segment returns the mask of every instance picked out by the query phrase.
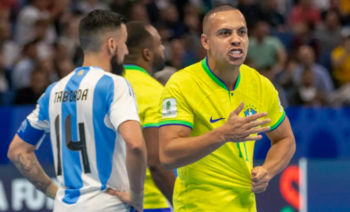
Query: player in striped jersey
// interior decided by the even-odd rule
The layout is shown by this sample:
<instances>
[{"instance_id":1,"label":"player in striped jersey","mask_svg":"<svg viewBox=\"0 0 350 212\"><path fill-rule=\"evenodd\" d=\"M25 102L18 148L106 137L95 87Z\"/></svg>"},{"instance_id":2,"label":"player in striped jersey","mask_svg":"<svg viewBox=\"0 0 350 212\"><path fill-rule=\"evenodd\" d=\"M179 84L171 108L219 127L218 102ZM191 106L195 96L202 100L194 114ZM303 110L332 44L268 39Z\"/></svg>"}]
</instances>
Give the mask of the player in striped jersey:
<instances>
[{"instance_id":1,"label":"player in striped jersey","mask_svg":"<svg viewBox=\"0 0 350 212\"><path fill-rule=\"evenodd\" d=\"M126 22L125 18L115 13L101 10L97 10L90 13L80 22L79 29L80 44L84 52L84 60L83 67L76 68L73 72L58 82L49 86L38 102L36 109L26 118L12 142L9 149L8 156L27 179L48 196L55 199L54 212L73 211L80 211L127 212L133 206L139 211L143 211L143 192L147 160L146 155L146 149L142 134L134 92L127 80L112 73L122 64L124 57L128 52L125 42L127 38ZM38 148L43 137L50 132L56 171L57 177L60 187L56 186L42 169L36 158L34 150ZM129 191L130 195L123 199L126 203L105 190Z\"/></svg>"}]
</instances>

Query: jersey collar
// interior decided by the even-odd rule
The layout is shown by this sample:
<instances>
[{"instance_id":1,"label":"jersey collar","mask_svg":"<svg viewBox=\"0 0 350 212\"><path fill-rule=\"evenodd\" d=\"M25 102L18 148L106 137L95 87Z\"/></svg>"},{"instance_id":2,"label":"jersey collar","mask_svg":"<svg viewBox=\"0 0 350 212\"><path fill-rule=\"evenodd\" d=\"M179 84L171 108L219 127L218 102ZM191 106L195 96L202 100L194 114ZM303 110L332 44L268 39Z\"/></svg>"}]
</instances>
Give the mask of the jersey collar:
<instances>
[{"instance_id":1,"label":"jersey collar","mask_svg":"<svg viewBox=\"0 0 350 212\"><path fill-rule=\"evenodd\" d=\"M103 69L97 66L81 66L83 67L79 67L75 69L75 71L76 73L84 71L88 71L92 69L101 71L105 71Z\"/></svg>"},{"instance_id":2,"label":"jersey collar","mask_svg":"<svg viewBox=\"0 0 350 212\"><path fill-rule=\"evenodd\" d=\"M225 83L218 77L212 72L208 64L207 57L205 57L201 62L201 64L203 68L210 78L217 84L224 89L229 91L229 90ZM233 90L236 90L238 88L241 78L241 74L240 72L237 79Z\"/></svg>"},{"instance_id":3,"label":"jersey collar","mask_svg":"<svg viewBox=\"0 0 350 212\"><path fill-rule=\"evenodd\" d=\"M125 64L124 65L124 69L127 70L135 70L140 71L148 75L150 75L146 70L140 67L135 65Z\"/></svg>"}]
</instances>

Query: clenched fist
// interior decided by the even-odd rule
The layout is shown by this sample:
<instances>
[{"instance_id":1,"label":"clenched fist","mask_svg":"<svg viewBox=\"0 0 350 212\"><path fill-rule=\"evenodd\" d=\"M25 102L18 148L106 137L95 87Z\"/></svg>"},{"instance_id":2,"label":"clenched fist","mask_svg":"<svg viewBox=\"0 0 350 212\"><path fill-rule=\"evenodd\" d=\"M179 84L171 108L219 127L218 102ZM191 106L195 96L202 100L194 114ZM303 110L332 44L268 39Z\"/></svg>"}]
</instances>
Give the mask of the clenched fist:
<instances>
[{"instance_id":1,"label":"clenched fist","mask_svg":"<svg viewBox=\"0 0 350 212\"><path fill-rule=\"evenodd\" d=\"M264 167L260 166L256 166L258 167L253 168L251 174L251 188L252 192L257 194L266 191L266 189L270 180L270 176L269 176L267 171Z\"/></svg>"}]
</instances>

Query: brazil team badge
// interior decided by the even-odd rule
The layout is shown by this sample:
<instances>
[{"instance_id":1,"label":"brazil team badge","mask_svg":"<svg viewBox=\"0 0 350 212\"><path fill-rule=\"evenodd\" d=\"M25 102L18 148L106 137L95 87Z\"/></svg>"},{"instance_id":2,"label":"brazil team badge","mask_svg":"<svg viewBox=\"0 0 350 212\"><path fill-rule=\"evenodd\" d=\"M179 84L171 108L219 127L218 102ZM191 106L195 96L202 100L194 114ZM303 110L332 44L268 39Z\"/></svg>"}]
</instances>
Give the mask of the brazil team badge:
<instances>
[{"instance_id":1,"label":"brazil team badge","mask_svg":"<svg viewBox=\"0 0 350 212\"><path fill-rule=\"evenodd\" d=\"M246 105L248 106L245 106L243 110L244 112L245 117L247 117L253 115L257 113L257 108L255 106L251 105Z\"/></svg>"}]
</instances>

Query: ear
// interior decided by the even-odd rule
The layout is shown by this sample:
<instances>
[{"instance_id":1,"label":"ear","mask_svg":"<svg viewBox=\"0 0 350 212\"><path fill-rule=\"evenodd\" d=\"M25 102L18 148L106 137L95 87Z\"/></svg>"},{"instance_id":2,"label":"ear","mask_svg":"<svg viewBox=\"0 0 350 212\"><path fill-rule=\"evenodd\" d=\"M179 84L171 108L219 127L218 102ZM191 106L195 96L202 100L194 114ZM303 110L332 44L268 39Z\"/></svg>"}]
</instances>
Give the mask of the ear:
<instances>
[{"instance_id":1,"label":"ear","mask_svg":"<svg viewBox=\"0 0 350 212\"><path fill-rule=\"evenodd\" d=\"M150 49L146 48L142 50L142 55L144 59L148 62L153 60L153 53Z\"/></svg>"},{"instance_id":2,"label":"ear","mask_svg":"<svg viewBox=\"0 0 350 212\"><path fill-rule=\"evenodd\" d=\"M202 34L201 36L201 40L202 46L205 48L203 49L209 50L210 48L208 41L208 36L204 34Z\"/></svg>"},{"instance_id":3,"label":"ear","mask_svg":"<svg viewBox=\"0 0 350 212\"><path fill-rule=\"evenodd\" d=\"M113 38L109 38L107 42L107 46L108 52L110 55L114 55L117 47L117 43L116 42Z\"/></svg>"}]
</instances>

